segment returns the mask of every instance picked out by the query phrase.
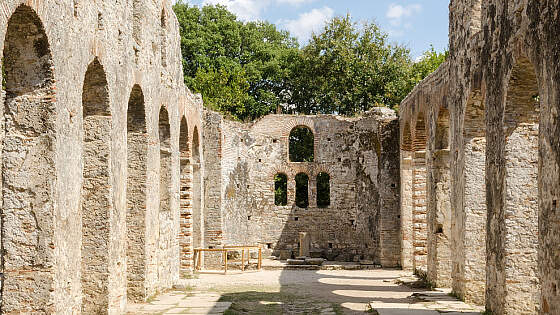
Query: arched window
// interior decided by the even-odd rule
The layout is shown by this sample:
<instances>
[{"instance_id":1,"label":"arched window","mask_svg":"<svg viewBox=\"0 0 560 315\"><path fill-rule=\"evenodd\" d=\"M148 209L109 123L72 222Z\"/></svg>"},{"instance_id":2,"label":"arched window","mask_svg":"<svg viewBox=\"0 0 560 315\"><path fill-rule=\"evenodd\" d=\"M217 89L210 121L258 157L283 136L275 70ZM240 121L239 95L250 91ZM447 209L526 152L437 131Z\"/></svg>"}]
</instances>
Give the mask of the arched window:
<instances>
[{"instance_id":1,"label":"arched window","mask_svg":"<svg viewBox=\"0 0 560 315\"><path fill-rule=\"evenodd\" d=\"M320 208L325 208L329 206L330 204L330 178L329 174L322 172L317 175L317 206Z\"/></svg>"},{"instance_id":2,"label":"arched window","mask_svg":"<svg viewBox=\"0 0 560 315\"><path fill-rule=\"evenodd\" d=\"M301 208L307 208L309 204L308 193L308 186L309 178L307 174L303 173L298 173L295 178L296 184L296 205Z\"/></svg>"},{"instance_id":3,"label":"arched window","mask_svg":"<svg viewBox=\"0 0 560 315\"><path fill-rule=\"evenodd\" d=\"M291 162L314 162L314 136L312 130L305 126L298 126L293 129L290 133L289 142L289 158Z\"/></svg>"},{"instance_id":4,"label":"arched window","mask_svg":"<svg viewBox=\"0 0 560 315\"><path fill-rule=\"evenodd\" d=\"M286 206L287 204L287 175L282 173L278 173L280 174L275 175L274 179L275 189L275 205L278 206Z\"/></svg>"}]
</instances>

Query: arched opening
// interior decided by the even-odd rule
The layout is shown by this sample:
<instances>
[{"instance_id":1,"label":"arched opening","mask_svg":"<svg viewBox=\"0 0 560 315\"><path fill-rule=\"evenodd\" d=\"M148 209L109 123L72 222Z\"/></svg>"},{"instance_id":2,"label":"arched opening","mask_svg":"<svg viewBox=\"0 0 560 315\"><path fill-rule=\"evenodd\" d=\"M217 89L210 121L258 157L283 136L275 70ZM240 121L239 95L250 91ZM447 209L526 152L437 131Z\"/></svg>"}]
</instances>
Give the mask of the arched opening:
<instances>
[{"instance_id":1,"label":"arched opening","mask_svg":"<svg viewBox=\"0 0 560 315\"><path fill-rule=\"evenodd\" d=\"M456 164L453 176L456 180L454 197L451 202L453 213L451 228L452 232L452 243L453 279L452 286L453 292L469 303L484 304L485 298L486 276L486 220L487 216L486 197L486 128L484 100L480 89L471 92L466 105L463 122L462 137L456 145L463 148L457 151L457 156L453 159Z\"/></svg>"},{"instance_id":2,"label":"arched opening","mask_svg":"<svg viewBox=\"0 0 560 315\"><path fill-rule=\"evenodd\" d=\"M201 169L200 144L198 128L195 126L193 131L192 142L192 159L193 177L192 184L193 212L192 216L193 218L193 245L196 249L204 246L204 221L202 210L202 186Z\"/></svg>"},{"instance_id":3,"label":"arched opening","mask_svg":"<svg viewBox=\"0 0 560 315\"><path fill-rule=\"evenodd\" d=\"M431 283L440 287L450 287L452 282L451 273L452 268L450 247L449 244L451 236L450 189L449 141L450 137L449 128L449 111L445 108L439 108L438 112L433 114L437 116L435 120L435 129L431 130L433 138L433 142L429 143L429 149L427 153L428 168L427 205L428 235L428 279Z\"/></svg>"},{"instance_id":4,"label":"arched opening","mask_svg":"<svg viewBox=\"0 0 560 315\"><path fill-rule=\"evenodd\" d=\"M428 237L426 196L427 192L426 182L427 176L426 153L427 140L426 123L424 113L420 113L416 120L416 125L414 131L414 137L412 142L414 151L413 156L413 183L412 187L413 221L413 226L414 270L423 273L427 273L427 239Z\"/></svg>"},{"instance_id":5,"label":"arched opening","mask_svg":"<svg viewBox=\"0 0 560 315\"><path fill-rule=\"evenodd\" d=\"M413 264L413 219L412 215L413 209L412 197L413 167L413 158L412 135L409 121L401 121L404 125L402 130L400 156L401 199L401 265L404 270L413 270Z\"/></svg>"},{"instance_id":6,"label":"arched opening","mask_svg":"<svg viewBox=\"0 0 560 315\"><path fill-rule=\"evenodd\" d=\"M109 307L109 255L111 243L110 235L113 191L112 193L111 146L112 120L109 102L108 86L104 69L96 58L89 66L85 75L82 96L83 118L83 173L82 196L82 290L83 297L82 304L82 312L88 314L105 313Z\"/></svg>"},{"instance_id":7,"label":"arched opening","mask_svg":"<svg viewBox=\"0 0 560 315\"><path fill-rule=\"evenodd\" d=\"M146 244L147 224L146 201L147 177L148 137L146 123L144 96L140 85L135 85L132 89L128 102L127 119L127 166L128 170L127 185L127 274L128 287L127 294L129 300L138 302L146 299L148 295L148 288L146 276L147 264L147 251Z\"/></svg>"},{"instance_id":8,"label":"arched opening","mask_svg":"<svg viewBox=\"0 0 560 315\"><path fill-rule=\"evenodd\" d=\"M537 313L539 308L540 291L538 273L538 145L540 100L535 68L527 58L520 58L512 71L508 85L504 119L505 149L505 178L504 207L500 216L503 220L505 234L501 240L506 240L503 245L504 257L503 265L505 272L504 287L505 297L502 301L505 313Z\"/></svg>"},{"instance_id":9,"label":"arched opening","mask_svg":"<svg viewBox=\"0 0 560 315\"><path fill-rule=\"evenodd\" d=\"M289 140L289 158L291 162L314 162L314 137L313 133L309 127L303 126L299 126L292 129L290 133Z\"/></svg>"},{"instance_id":10,"label":"arched opening","mask_svg":"<svg viewBox=\"0 0 560 315\"><path fill-rule=\"evenodd\" d=\"M331 202L330 197L330 175L324 172L322 172L317 175L317 181L316 179L317 187L317 206L320 208L325 208L329 207Z\"/></svg>"},{"instance_id":11,"label":"arched opening","mask_svg":"<svg viewBox=\"0 0 560 315\"><path fill-rule=\"evenodd\" d=\"M303 173L300 173L295 176L296 186L296 195L295 204L300 208L307 208L309 205L309 192L308 188L309 184L309 178L307 174Z\"/></svg>"},{"instance_id":12,"label":"arched opening","mask_svg":"<svg viewBox=\"0 0 560 315\"><path fill-rule=\"evenodd\" d=\"M160 156L160 211L170 211L171 167L171 154L170 131L169 115L165 106L161 106L159 113L159 124Z\"/></svg>"},{"instance_id":13,"label":"arched opening","mask_svg":"<svg viewBox=\"0 0 560 315\"><path fill-rule=\"evenodd\" d=\"M180 160L180 236L180 263L181 271L184 273L188 272L192 266L192 257L193 253L192 248L193 245L192 240L192 178L192 166L189 160L190 156L189 143L189 131L187 121L185 117L181 119L179 140Z\"/></svg>"},{"instance_id":14,"label":"arched opening","mask_svg":"<svg viewBox=\"0 0 560 315\"><path fill-rule=\"evenodd\" d=\"M64 271L55 266L54 230L53 221L55 214L54 204L56 189L55 147L57 142L55 129L56 123L56 103L52 57L47 36L41 21L35 12L28 6L21 5L15 11L8 21L3 54L3 87L5 91L4 108L4 133L2 149L2 219L1 247L3 280L1 307L2 313L54 313L53 289L55 271L59 274L67 272L69 278L74 277L78 270ZM79 267L79 258L70 257L68 262Z\"/></svg>"},{"instance_id":15,"label":"arched opening","mask_svg":"<svg viewBox=\"0 0 560 315\"><path fill-rule=\"evenodd\" d=\"M167 67L167 49L166 51L167 45L167 21L165 9L163 9L161 13L160 22L160 35L161 41L160 45L161 55L161 64L163 68Z\"/></svg>"},{"instance_id":16,"label":"arched opening","mask_svg":"<svg viewBox=\"0 0 560 315\"><path fill-rule=\"evenodd\" d=\"M275 205L278 206L286 206L287 204L287 181L288 179L286 174L280 173L275 175L274 179Z\"/></svg>"}]
</instances>

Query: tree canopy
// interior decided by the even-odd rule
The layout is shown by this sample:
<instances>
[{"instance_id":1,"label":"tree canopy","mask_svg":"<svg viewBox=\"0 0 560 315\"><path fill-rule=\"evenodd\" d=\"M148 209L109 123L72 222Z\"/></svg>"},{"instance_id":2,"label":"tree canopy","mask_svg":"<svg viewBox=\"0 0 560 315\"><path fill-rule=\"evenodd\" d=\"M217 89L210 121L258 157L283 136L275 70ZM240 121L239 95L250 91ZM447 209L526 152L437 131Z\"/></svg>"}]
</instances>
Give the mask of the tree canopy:
<instances>
[{"instance_id":1,"label":"tree canopy","mask_svg":"<svg viewBox=\"0 0 560 315\"><path fill-rule=\"evenodd\" d=\"M353 22L350 15L332 18L319 34L315 34L305 47L300 48L296 40L288 33L267 22L243 22L222 6L194 6L179 1L174 7L180 26L184 75L187 86L197 93L201 93L206 106L236 120L252 120L270 113L279 112L301 114L327 114L354 115L378 106L396 107L418 82L436 69L446 59L447 53L438 53L431 47L417 63L413 61L407 48L399 44L389 43L387 35L375 23L369 22L360 24Z\"/></svg>"}]
</instances>

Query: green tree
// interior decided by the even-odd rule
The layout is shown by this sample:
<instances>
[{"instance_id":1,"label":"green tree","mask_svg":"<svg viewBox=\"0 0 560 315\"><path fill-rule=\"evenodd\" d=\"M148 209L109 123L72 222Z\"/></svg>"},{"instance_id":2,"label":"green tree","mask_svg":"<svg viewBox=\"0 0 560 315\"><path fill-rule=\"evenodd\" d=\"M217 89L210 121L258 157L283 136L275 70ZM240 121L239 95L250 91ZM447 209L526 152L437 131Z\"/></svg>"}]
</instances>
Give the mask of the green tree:
<instances>
[{"instance_id":1,"label":"green tree","mask_svg":"<svg viewBox=\"0 0 560 315\"><path fill-rule=\"evenodd\" d=\"M297 55L298 49L297 41L286 32L278 30L274 25L267 22L253 22L245 23L238 21L235 15L222 6L205 6L201 8L180 2L173 6L180 26L184 75L186 84L195 92L203 95L205 105L239 120L251 120L275 111L284 99L285 90L284 83L287 72L285 62L289 61L293 55Z\"/></svg>"},{"instance_id":2,"label":"green tree","mask_svg":"<svg viewBox=\"0 0 560 315\"><path fill-rule=\"evenodd\" d=\"M286 113L305 114L336 114L352 116L378 106L387 106L397 109L400 103L419 81L435 70L447 58L447 52L439 53L432 47L416 62L412 61L409 50L402 45L389 43L387 35L375 23L369 22L361 24L355 23L349 15L333 18L319 34L315 34L304 49L299 48L297 42L288 32L278 30L274 25L267 22L242 22L223 6L205 6L201 8L180 2L173 6L180 26L184 75L186 84L195 92L203 95L205 106L238 120L252 120L273 112L280 108Z\"/></svg>"},{"instance_id":3,"label":"green tree","mask_svg":"<svg viewBox=\"0 0 560 315\"><path fill-rule=\"evenodd\" d=\"M448 52L447 50L441 53L438 53L433 46L430 46L430 50L429 48L412 67L412 72L411 79L413 84L416 84L432 73L446 60L448 56Z\"/></svg>"},{"instance_id":4,"label":"green tree","mask_svg":"<svg viewBox=\"0 0 560 315\"><path fill-rule=\"evenodd\" d=\"M375 106L395 106L407 95L413 63L408 49L401 45L388 43L388 36L374 23L365 23L360 26L348 15L343 17L335 17L328 23L320 34L314 35L307 46L301 50L299 58L291 64L289 85L290 95L288 112L313 114L320 113L334 113L344 115L353 115L367 110Z\"/></svg>"},{"instance_id":5,"label":"green tree","mask_svg":"<svg viewBox=\"0 0 560 315\"><path fill-rule=\"evenodd\" d=\"M275 205L280 206L286 206L287 204L287 175L281 173L276 175L275 175L274 179L275 185Z\"/></svg>"}]
</instances>

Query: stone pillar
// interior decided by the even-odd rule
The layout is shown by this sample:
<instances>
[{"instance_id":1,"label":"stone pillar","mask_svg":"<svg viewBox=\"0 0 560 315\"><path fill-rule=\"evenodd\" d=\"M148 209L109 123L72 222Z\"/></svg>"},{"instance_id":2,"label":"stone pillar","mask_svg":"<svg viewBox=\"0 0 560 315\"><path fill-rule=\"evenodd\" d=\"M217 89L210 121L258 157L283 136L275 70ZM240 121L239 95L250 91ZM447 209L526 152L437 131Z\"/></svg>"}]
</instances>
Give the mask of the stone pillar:
<instances>
[{"instance_id":1,"label":"stone pillar","mask_svg":"<svg viewBox=\"0 0 560 315\"><path fill-rule=\"evenodd\" d=\"M310 234L306 232L300 232L299 235L299 256L302 257L310 257L310 253L311 241Z\"/></svg>"},{"instance_id":2,"label":"stone pillar","mask_svg":"<svg viewBox=\"0 0 560 315\"><path fill-rule=\"evenodd\" d=\"M486 137L464 138L464 151L458 161L463 161L458 165L459 173L463 175L458 179L460 192L459 202L453 199L455 209L453 220L453 234L455 238L453 252L453 279L452 288L455 293L467 302L481 305L485 302L486 272L486 216L485 169Z\"/></svg>"},{"instance_id":3,"label":"stone pillar","mask_svg":"<svg viewBox=\"0 0 560 315\"><path fill-rule=\"evenodd\" d=\"M111 258L109 254L111 245L111 238L113 207L112 171L109 163L110 159L112 122L111 117L95 116L84 117L84 174L82 194L82 290L83 293L82 306L82 313L101 314L107 313L110 307L110 293L109 280Z\"/></svg>"},{"instance_id":4,"label":"stone pillar","mask_svg":"<svg viewBox=\"0 0 560 315\"><path fill-rule=\"evenodd\" d=\"M413 192L412 196L413 206L413 244L414 252L413 269L416 271L426 273L427 271L427 220L426 197L426 166L425 159L426 151L415 151L413 157L413 170L412 174L413 178L413 183L412 188Z\"/></svg>"},{"instance_id":5,"label":"stone pillar","mask_svg":"<svg viewBox=\"0 0 560 315\"><path fill-rule=\"evenodd\" d=\"M430 154L428 169L428 188L427 192L428 212L428 264L427 268L428 272L427 276L430 283L439 287L451 287L451 254L449 244L451 233L450 192L449 149L438 150Z\"/></svg>"},{"instance_id":6,"label":"stone pillar","mask_svg":"<svg viewBox=\"0 0 560 315\"><path fill-rule=\"evenodd\" d=\"M401 219L402 241L401 265L404 270L413 270L413 240L412 195L413 169L412 156L412 152L408 151L401 151Z\"/></svg>"},{"instance_id":7,"label":"stone pillar","mask_svg":"<svg viewBox=\"0 0 560 315\"><path fill-rule=\"evenodd\" d=\"M180 271L182 275L192 272L193 252L193 221L192 188L192 164L190 164L189 158L182 156L180 162L180 228L179 235L180 257Z\"/></svg>"}]
</instances>

